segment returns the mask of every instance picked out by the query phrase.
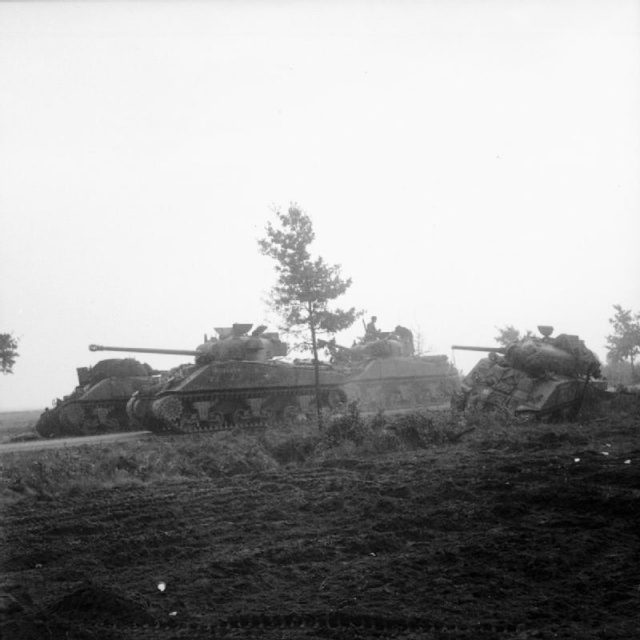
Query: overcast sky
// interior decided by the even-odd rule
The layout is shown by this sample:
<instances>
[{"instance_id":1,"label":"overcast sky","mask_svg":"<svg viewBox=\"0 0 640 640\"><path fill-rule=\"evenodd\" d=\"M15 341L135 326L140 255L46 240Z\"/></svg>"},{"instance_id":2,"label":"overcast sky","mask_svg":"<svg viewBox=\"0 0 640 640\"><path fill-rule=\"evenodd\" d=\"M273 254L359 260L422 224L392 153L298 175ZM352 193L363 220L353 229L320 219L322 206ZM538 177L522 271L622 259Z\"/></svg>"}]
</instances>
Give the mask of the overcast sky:
<instances>
[{"instance_id":1,"label":"overcast sky","mask_svg":"<svg viewBox=\"0 0 640 640\"><path fill-rule=\"evenodd\" d=\"M640 311L640 3L636 1L487 1L357 2L21 2L0 4L0 332L13 331L21 340L15 374L0 377L0 410L44 407L76 386L75 369L111 356L87 351L88 343L192 349L215 327L240 322L276 324L265 302L275 278L272 262L258 252L257 242L274 210L296 202L312 217L316 234L314 250L354 280L343 302L376 314L381 330L401 324L419 332L430 352L451 354L452 343L493 345L497 327L511 324L523 330L550 323L559 332L579 334L602 358L613 303ZM161 369L186 359L152 355L142 359ZM456 363L468 371L479 355L456 352ZM347 345L362 331L359 325L338 338Z\"/></svg>"}]
</instances>

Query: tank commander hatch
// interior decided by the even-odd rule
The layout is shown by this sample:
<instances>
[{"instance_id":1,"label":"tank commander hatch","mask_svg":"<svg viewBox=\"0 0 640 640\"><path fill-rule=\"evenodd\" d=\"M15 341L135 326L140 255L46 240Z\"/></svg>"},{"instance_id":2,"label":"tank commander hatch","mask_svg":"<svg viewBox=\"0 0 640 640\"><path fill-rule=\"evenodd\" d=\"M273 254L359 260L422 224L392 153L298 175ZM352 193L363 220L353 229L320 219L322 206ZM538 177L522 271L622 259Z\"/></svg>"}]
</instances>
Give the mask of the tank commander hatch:
<instances>
[{"instance_id":1,"label":"tank commander hatch","mask_svg":"<svg viewBox=\"0 0 640 640\"><path fill-rule=\"evenodd\" d=\"M395 326L394 334L405 344L405 346L408 355L414 355L415 349L412 331L407 328L400 325Z\"/></svg>"}]
</instances>

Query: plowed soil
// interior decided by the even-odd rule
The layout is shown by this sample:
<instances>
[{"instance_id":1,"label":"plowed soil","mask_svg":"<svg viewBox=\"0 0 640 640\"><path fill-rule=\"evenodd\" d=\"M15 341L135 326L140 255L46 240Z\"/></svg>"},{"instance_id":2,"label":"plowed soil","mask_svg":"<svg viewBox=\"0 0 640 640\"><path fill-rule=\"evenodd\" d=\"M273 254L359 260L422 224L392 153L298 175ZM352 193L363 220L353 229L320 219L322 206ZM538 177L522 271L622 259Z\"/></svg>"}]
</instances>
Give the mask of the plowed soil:
<instances>
[{"instance_id":1,"label":"plowed soil","mask_svg":"<svg viewBox=\"0 0 640 640\"><path fill-rule=\"evenodd\" d=\"M4 622L0 632L6 638L576 638L640 638L640 448L622 450L610 441L569 449L558 447L552 435L518 451L457 446L335 461L273 472L103 490L48 499L26 498L5 508L0 554L4 573Z\"/></svg>"}]
</instances>

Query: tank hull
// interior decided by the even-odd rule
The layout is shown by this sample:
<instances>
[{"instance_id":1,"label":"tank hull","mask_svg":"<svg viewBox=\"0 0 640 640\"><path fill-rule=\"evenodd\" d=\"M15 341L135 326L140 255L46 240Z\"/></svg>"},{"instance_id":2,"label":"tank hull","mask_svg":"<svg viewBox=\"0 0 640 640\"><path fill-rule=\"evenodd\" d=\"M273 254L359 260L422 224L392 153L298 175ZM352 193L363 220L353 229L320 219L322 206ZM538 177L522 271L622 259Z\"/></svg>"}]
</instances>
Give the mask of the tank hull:
<instances>
[{"instance_id":1,"label":"tank hull","mask_svg":"<svg viewBox=\"0 0 640 640\"><path fill-rule=\"evenodd\" d=\"M143 426L157 432L186 433L227 429L237 427L254 428L312 420L315 415L315 387L313 366L279 362L230 361L226 362L214 362L204 366L186 367L161 385L133 396L127 406L131 424L136 427ZM327 414L339 411L345 405L346 397L342 387L344 376L328 367L320 367L320 400L322 411Z\"/></svg>"},{"instance_id":2,"label":"tank hull","mask_svg":"<svg viewBox=\"0 0 640 640\"><path fill-rule=\"evenodd\" d=\"M77 369L80 384L72 393L57 401L54 407L45 410L36 424L36 430L42 437L63 437L125 431L133 429L125 410L128 400L135 393L148 388L157 382L158 378L151 375L144 375L150 370L134 359L112 359L98 362L94 367Z\"/></svg>"},{"instance_id":3,"label":"tank hull","mask_svg":"<svg viewBox=\"0 0 640 640\"><path fill-rule=\"evenodd\" d=\"M368 361L359 367L353 368L348 375L348 380L343 388L349 400L358 402L361 411L366 413L383 411L390 412L401 412L448 407L452 396L460 389L459 373L448 363L446 356L395 356L397 357L379 358Z\"/></svg>"}]
</instances>

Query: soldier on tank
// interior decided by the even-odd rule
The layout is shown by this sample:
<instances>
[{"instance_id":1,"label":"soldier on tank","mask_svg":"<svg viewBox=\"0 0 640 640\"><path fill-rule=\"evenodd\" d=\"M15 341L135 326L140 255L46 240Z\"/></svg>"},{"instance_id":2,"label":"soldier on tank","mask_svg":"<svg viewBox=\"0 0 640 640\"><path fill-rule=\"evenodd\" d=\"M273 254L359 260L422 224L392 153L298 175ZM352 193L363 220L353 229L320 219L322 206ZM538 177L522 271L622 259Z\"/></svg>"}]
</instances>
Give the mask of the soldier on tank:
<instances>
[{"instance_id":1,"label":"soldier on tank","mask_svg":"<svg viewBox=\"0 0 640 640\"><path fill-rule=\"evenodd\" d=\"M376 326L377 316L372 316L369 323L366 325L365 332L365 340L368 341L376 340L379 336L380 333Z\"/></svg>"}]
</instances>

